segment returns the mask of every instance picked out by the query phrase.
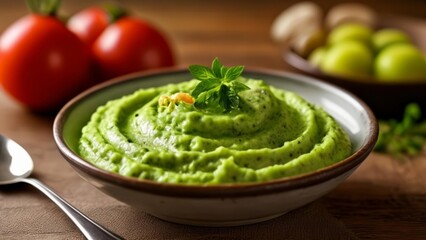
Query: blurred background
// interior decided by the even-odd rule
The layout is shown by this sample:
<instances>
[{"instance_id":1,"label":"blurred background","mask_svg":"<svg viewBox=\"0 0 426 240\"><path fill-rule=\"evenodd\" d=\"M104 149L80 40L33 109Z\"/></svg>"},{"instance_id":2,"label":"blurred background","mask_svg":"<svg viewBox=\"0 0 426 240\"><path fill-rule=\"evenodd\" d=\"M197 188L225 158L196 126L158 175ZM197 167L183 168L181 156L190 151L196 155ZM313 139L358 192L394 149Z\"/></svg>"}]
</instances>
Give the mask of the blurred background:
<instances>
[{"instance_id":1,"label":"blurred background","mask_svg":"<svg viewBox=\"0 0 426 240\"><path fill-rule=\"evenodd\" d=\"M280 47L275 44L269 34L271 25L276 17L284 10L298 1L271 0L253 1L235 0L231 1L225 0L209 1L187 0L174 1L162 0L150 1L142 0L121 0L120 2L138 16L145 18L160 28L170 39L174 46L178 63L185 65L191 63L209 64L213 57L218 56L227 64L239 64L279 69L285 68L281 55ZM400 15L416 18L426 18L426 0L379 0L375 1L365 0L355 2L363 3L372 7L381 14ZM18 18L28 13L24 0L0 0L0 32ZM77 1L63 0L60 10L61 16L66 17L86 7L107 2L94 0ZM329 0L314 1L326 10L339 3L347 1ZM228 20L235 18L235 22Z\"/></svg>"},{"instance_id":2,"label":"blurred background","mask_svg":"<svg viewBox=\"0 0 426 240\"><path fill-rule=\"evenodd\" d=\"M112 1L91 0L81 1L62 0L62 4L59 9L58 14L64 21L78 12L91 6L101 6L106 3L119 3L134 16L150 23L164 34L173 50L176 65L185 67L191 64L209 65L212 59L217 57L226 65L243 65L247 67L265 68L289 71L297 71L284 58L290 44L276 41L271 35L271 28L279 14L300 1L265 0L261 1L226 0L210 1L182 0L178 2L165 0L147 1L130 0ZM381 17L403 23L407 28L411 28L423 39L426 34L426 0L380 0L376 1L360 0L355 0L350 3L360 3L372 8ZM29 11L24 0L14 1L1 0L0 5L0 32L4 31L7 27L21 17L27 15ZM398 102L397 116L401 117L404 106L411 102L422 102L424 85L420 88L410 86L402 91L408 95L407 100ZM353 87L344 86L370 104L369 96L376 95L377 90L361 85ZM341 3L347 3L347 1L329 0L314 1L323 11L324 15L332 8ZM383 100L380 95L372 102L384 102L377 107L373 106L373 110L381 109L383 105L390 105L387 99ZM395 87L385 96L393 96L401 91L400 87ZM415 41L424 52L426 48L426 41ZM390 110L385 110L383 116L387 118L393 110L392 105ZM317 78L324 79L323 77L313 74ZM412 93L417 96L412 98Z\"/></svg>"}]
</instances>

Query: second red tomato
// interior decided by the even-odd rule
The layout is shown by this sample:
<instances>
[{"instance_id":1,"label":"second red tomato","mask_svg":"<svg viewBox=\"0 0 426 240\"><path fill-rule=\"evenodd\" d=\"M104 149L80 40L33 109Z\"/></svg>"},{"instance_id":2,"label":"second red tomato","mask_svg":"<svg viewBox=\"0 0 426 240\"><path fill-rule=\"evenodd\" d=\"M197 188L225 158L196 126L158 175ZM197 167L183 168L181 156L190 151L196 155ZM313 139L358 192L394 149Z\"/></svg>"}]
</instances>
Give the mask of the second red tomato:
<instances>
[{"instance_id":1,"label":"second red tomato","mask_svg":"<svg viewBox=\"0 0 426 240\"><path fill-rule=\"evenodd\" d=\"M96 40L92 47L92 52L96 67L101 80L105 80L129 73L149 69L171 66L175 63L172 51L169 44L164 37L158 30L148 23L140 19L129 17L123 17L108 26Z\"/></svg>"},{"instance_id":2,"label":"second red tomato","mask_svg":"<svg viewBox=\"0 0 426 240\"><path fill-rule=\"evenodd\" d=\"M79 37L81 41L82 41L90 48L95 41L98 37L104 30L109 24L109 19L108 15L105 10L99 7L92 7L83 10L77 13L70 18L67 23L67 27Z\"/></svg>"}]
</instances>

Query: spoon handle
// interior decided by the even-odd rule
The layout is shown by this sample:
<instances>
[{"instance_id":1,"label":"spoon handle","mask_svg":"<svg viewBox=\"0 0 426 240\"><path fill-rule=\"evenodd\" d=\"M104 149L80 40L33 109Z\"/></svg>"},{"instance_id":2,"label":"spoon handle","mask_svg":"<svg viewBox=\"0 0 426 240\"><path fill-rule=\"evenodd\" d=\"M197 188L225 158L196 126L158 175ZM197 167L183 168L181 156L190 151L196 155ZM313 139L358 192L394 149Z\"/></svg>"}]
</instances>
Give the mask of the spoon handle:
<instances>
[{"instance_id":1,"label":"spoon handle","mask_svg":"<svg viewBox=\"0 0 426 240\"><path fill-rule=\"evenodd\" d=\"M122 239L121 237L109 231L92 220L86 216L57 194L44 184L36 179L32 178L23 178L22 181L32 185L41 191L60 207L71 219L82 232L86 238L90 240L105 239Z\"/></svg>"}]
</instances>

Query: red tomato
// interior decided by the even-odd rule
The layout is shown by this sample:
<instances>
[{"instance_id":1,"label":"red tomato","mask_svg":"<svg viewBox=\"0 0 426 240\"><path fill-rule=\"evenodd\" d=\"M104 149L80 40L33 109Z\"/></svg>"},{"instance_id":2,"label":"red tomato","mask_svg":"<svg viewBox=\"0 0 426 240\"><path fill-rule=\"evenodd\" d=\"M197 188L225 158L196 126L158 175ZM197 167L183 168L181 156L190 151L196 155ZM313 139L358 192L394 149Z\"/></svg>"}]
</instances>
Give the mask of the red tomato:
<instances>
[{"instance_id":1,"label":"red tomato","mask_svg":"<svg viewBox=\"0 0 426 240\"><path fill-rule=\"evenodd\" d=\"M22 18L7 28L0 38L0 80L4 89L17 100L31 109L37 111L50 111L57 110L64 103L85 87L89 72L89 53L83 43L59 21L53 17L32 14Z\"/></svg>"},{"instance_id":2,"label":"red tomato","mask_svg":"<svg viewBox=\"0 0 426 240\"><path fill-rule=\"evenodd\" d=\"M108 15L102 8L98 7L92 7L83 10L77 13L70 18L67 23L67 27L79 37L87 46L91 47L93 43L96 39L104 30L109 24Z\"/></svg>"},{"instance_id":3,"label":"red tomato","mask_svg":"<svg viewBox=\"0 0 426 240\"><path fill-rule=\"evenodd\" d=\"M144 21L136 18L128 17L123 17L107 27L97 39L94 43L92 49L92 56L93 56L102 80L105 80L125 74L142 70L170 66L174 65L174 60L171 48L163 35L151 25Z\"/></svg>"}]
</instances>

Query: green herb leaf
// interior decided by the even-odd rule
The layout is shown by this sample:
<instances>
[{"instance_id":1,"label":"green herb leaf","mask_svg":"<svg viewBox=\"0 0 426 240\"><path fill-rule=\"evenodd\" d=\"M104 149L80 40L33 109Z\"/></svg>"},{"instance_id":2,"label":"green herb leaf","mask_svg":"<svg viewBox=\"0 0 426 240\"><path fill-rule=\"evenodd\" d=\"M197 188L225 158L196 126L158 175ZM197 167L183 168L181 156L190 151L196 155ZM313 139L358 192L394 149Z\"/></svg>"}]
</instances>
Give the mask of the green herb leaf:
<instances>
[{"instance_id":1,"label":"green herb leaf","mask_svg":"<svg viewBox=\"0 0 426 240\"><path fill-rule=\"evenodd\" d=\"M237 67L232 67L227 70L224 76L225 81L231 81L235 79L241 75L244 69L244 67L242 66L235 66Z\"/></svg>"},{"instance_id":2,"label":"green herb leaf","mask_svg":"<svg viewBox=\"0 0 426 240\"><path fill-rule=\"evenodd\" d=\"M212 69L214 73L217 78L222 78L223 76L221 72L223 67L223 66L218 59L219 58L215 58L212 63Z\"/></svg>"},{"instance_id":3,"label":"green herb leaf","mask_svg":"<svg viewBox=\"0 0 426 240\"><path fill-rule=\"evenodd\" d=\"M222 84L220 87L219 92L219 102L220 106L224 109L231 109L231 103L228 98L229 87L226 85Z\"/></svg>"},{"instance_id":4,"label":"green herb leaf","mask_svg":"<svg viewBox=\"0 0 426 240\"><path fill-rule=\"evenodd\" d=\"M189 68L190 73L197 79L199 80L203 80L216 79L216 77L214 73L213 73L211 69L205 66L195 65L190 65Z\"/></svg>"},{"instance_id":5,"label":"green herb leaf","mask_svg":"<svg viewBox=\"0 0 426 240\"><path fill-rule=\"evenodd\" d=\"M192 92L191 95L195 98L196 98L203 92L205 92L217 87L220 85L220 81L219 81L216 79L206 79L208 80L201 81Z\"/></svg>"},{"instance_id":6,"label":"green herb leaf","mask_svg":"<svg viewBox=\"0 0 426 240\"><path fill-rule=\"evenodd\" d=\"M200 94L196 99L194 105L197 108L205 108L206 106L207 101L208 103L208 96L205 91L204 93Z\"/></svg>"},{"instance_id":7,"label":"green herb leaf","mask_svg":"<svg viewBox=\"0 0 426 240\"><path fill-rule=\"evenodd\" d=\"M239 93L238 92L244 91L250 89L249 87L242 83L238 81L234 81L230 84L232 84L232 88L235 92Z\"/></svg>"},{"instance_id":8,"label":"green herb leaf","mask_svg":"<svg viewBox=\"0 0 426 240\"><path fill-rule=\"evenodd\" d=\"M220 74L222 79L226 74L226 73L228 70L229 69L223 66L222 67L220 70L221 73Z\"/></svg>"},{"instance_id":9,"label":"green herb leaf","mask_svg":"<svg viewBox=\"0 0 426 240\"><path fill-rule=\"evenodd\" d=\"M226 67L221 64L218 58L215 58L212 63L212 67L211 69L205 66L195 65L190 65L189 70L196 80L201 80L194 89L191 94L195 99L194 107L211 112L227 112L233 109L238 109L240 101L239 92L251 89L243 83L237 81L237 79L242 74L244 67L242 66Z\"/></svg>"},{"instance_id":10,"label":"green herb leaf","mask_svg":"<svg viewBox=\"0 0 426 240\"><path fill-rule=\"evenodd\" d=\"M385 121L383 120L379 121L379 137L374 149L375 151L388 153L396 157L400 158L405 155L414 156L420 153L426 143L426 120L420 121L421 117L421 111L418 104L412 103L407 105L402 120L400 121L393 119Z\"/></svg>"}]
</instances>

